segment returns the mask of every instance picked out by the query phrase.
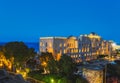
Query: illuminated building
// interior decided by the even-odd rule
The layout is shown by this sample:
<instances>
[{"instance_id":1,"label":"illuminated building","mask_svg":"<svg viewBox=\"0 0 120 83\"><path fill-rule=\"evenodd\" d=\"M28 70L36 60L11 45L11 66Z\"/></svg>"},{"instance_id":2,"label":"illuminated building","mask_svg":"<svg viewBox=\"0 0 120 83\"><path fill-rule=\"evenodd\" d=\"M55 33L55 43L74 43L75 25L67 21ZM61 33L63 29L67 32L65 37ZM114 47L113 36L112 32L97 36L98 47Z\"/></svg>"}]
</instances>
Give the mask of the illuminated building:
<instances>
[{"instance_id":1,"label":"illuminated building","mask_svg":"<svg viewBox=\"0 0 120 83\"><path fill-rule=\"evenodd\" d=\"M112 49L112 47L111 42L103 40L100 36L95 33L92 33L88 35L81 35L78 37L72 37L74 36L66 37L41 37L40 40L40 52L48 52L52 53L54 58L58 60L59 60L61 55L66 54L70 56L74 59L74 61L78 63L84 60L86 61L87 60L96 59L98 55L111 55Z\"/></svg>"},{"instance_id":2,"label":"illuminated building","mask_svg":"<svg viewBox=\"0 0 120 83\"><path fill-rule=\"evenodd\" d=\"M111 42L103 40L100 36L94 33L92 33L88 35L80 35L77 40L78 40L78 50L73 53L70 51L70 53L69 53L73 58L77 58L75 59L76 61L77 62L81 62L81 60L87 60L96 59L98 55L111 55L112 49L112 47ZM71 50L72 50L73 49L68 49Z\"/></svg>"},{"instance_id":3,"label":"illuminated building","mask_svg":"<svg viewBox=\"0 0 120 83\"><path fill-rule=\"evenodd\" d=\"M120 50L120 45L117 45L115 42L111 41L112 43L113 51L118 50Z\"/></svg>"},{"instance_id":4,"label":"illuminated building","mask_svg":"<svg viewBox=\"0 0 120 83\"><path fill-rule=\"evenodd\" d=\"M104 68L100 67L102 66L90 65L86 65L83 69L83 77L86 78L89 83L104 83Z\"/></svg>"},{"instance_id":5,"label":"illuminated building","mask_svg":"<svg viewBox=\"0 0 120 83\"><path fill-rule=\"evenodd\" d=\"M66 46L65 45L65 40L68 38L64 37L44 37L40 38L40 52L48 52L52 53L54 58L58 60L59 60L60 56L63 54L65 54L65 50L64 50Z\"/></svg>"},{"instance_id":6,"label":"illuminated building","mask_svg":"<svg viewBox=\"0 0 120 83\"><path fill-rule=\"evenodd\" d=\"M71 37L73 36L66 38L68 37L41 37L40 40L40 52L48 52L52 53L54 58L57 60L59 60L62 54L67 54L69 49L73 49L71 48L77 49L78 47L77 43L78 45L76 37Z\"/></svg>"}]
</instances>

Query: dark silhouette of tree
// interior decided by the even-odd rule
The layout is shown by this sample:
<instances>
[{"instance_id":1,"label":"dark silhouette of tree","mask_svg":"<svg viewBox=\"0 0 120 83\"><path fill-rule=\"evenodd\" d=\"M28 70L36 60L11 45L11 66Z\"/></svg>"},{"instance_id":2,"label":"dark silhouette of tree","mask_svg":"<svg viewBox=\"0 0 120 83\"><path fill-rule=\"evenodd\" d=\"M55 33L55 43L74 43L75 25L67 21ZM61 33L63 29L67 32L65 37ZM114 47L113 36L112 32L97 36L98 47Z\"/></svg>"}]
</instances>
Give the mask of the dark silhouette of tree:
<instances>
[{"instance_id":1,"label":"dark silhouette of tree","mask_svg":"<svg viewBox=\"0 0 120 83\"><path fill-rule=\"evenodd\" d=\"M59 73L59 65L58 61L57 61L53 59L54 60L51 60L48 62L48 66L47 67L51 74L54 74Z\"/></svg>"},{"instance_id":2,"label":"dark silhouette of tree","mask_svg":"<svg viewBox=\"0 0 120 83\"><path fill-rule=\"evenodd\" d=\"M26 62L27 59L28 61L28 58L33 57L35 54L35 52L33 48L29 48L22 42L10 42L6 44L5 44L2 49L2 50L4 53L6 57L6 58L10 59L8 58L14 57L15 64L16 62L22 65Z\"/></svg>"},{"instance_id":3,"label":"dark silhouette of tree","mask_svg":"<svg viewBox=\"0 0 120 83\"><path fill-rule=\"evenodd\" d=\"M69 77L69 76L73 74L73 73L76 68L74 63L73 62L72 58L71 57L67 55L63 55L60 60L59 63L59 67L60 73L61 73Z\"/></svg>"}]
</instances>

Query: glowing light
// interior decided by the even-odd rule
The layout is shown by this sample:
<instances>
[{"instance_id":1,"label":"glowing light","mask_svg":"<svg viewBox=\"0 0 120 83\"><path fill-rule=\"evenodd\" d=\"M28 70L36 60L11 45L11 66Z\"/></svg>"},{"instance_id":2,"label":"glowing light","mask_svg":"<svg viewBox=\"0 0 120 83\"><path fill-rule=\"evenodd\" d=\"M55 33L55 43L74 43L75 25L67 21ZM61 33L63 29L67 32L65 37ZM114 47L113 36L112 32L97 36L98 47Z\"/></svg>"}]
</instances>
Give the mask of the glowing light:
<instances>
[{"instance_id":1,"label":"glowing light","mask_svg":"<svg viewBox=\"0 0 120 83\"><path fill-rule=\"evenodd\" d=\"M28 68L25 69L27 74L28 73L30 72L30 69Z\"/></svg>"},{"instance_id":2,"label":"glowing light","mask_svg":"<svg viewBox=\"0 0 120 83\"><path fill-rule=\"evenodd\" d=\"M116 43L113 43L112 46L116 46Z\"/></svg>"},{"instance_id":3,"label":"glowing light","mask_svg":"<svg viewBox=\"0 0 120 83\"><path fill-rule=\"evenodd\" d=\"M54 83L54 79L51 79L51 83Z\"/></svg>"},{"instance_id":4,"label":"glowing light","mask_svg":"<svg viewBox=\"0 0 120 83\"><path fill-rule=\"evenodd\" d=\"M21 71L17 69L16 68L16 72L19 73Z\"/></svg>"},{"instance_id":5,"label":"glowing light","mask_svg":"<svg viewBox=\"0 0 120 83\"><path fill-rule=\"evenodd\" d=\"M17 69L16 68L16 73L19 74L21 74L23 77L24 78L28 77L27 76L27 72Z\"/></svg>"},{"instance_id":6,"label":"glowing light","mask_svg":"<svg viewBox=\"0 0 120 83\"><path fill-rule=\"evenodd\" d=\"M47 63L45 61L41 64L46 67L47 65Z\"/></svg>"},{"instance_id":7,"label":"glowing light","mask_svg":"<svg viewBox=\"0 0 120 83\"><path fill-rule=\"evenodd\" d=\"M4 64L0 63L0 67L4 66L2 65Z\"/></svg>"},{"instance_id":8,"label":"glowing light","mask_svg":"<svg viewBox=\"0 0 120 83\"><path fill-rule=\"evenodd\" d=\"M22 75L25 79L27 77L27 73L25 72L23 72Z\"/></svg>"}]
</instances>

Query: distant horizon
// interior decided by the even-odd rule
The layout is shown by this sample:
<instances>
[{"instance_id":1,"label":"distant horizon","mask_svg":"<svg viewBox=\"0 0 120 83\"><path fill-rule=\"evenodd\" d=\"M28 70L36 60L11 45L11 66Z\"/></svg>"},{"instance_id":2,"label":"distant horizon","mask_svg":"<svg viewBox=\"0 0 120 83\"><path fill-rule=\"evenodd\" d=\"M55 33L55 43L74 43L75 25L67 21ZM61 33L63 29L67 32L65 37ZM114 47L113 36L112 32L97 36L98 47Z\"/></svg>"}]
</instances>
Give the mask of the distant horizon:
<instances>
[{"instance_id":1,"label":"distant horizon","mask_svg":"<svg viewBox=\"0 0 120 83\"><path fill-rule=\"evenodd\" d=\"M39 42L24 42L25 45L29 48L34 48L37 53L39 50ZM4 46L6 44L10 42L0 42L0 46ZM15 41L10 41L13 42Z\"/></svg>"},{"instance_id":2,"label":"distant horizon","mask_svg":"<svg viewBox=\"0 0 120 83\"><path fill-rule=\"evenodd\" d=\"M39 43L40 39L40 37L39 37L38 41L34 41L26 40L13 40L9 41L11 40L1 41L0 39L0 43L15 42L19 42L30 43ZM80 34L77 36L73 35L63 36L57 36L59 35L54 36L56 35L52 36L53 35L49 36L51 35L47 36L40 36L42 37L67 37L72 36L79 37L80 35L84 35L85 33L84 34ZM103 39L108 41L111 40L117 43L120 43L120 41L116 41L112 39L106 39L102 36L99 34L95 32L97 35L101 36L102 39L103 37ZM90 32L91 33L86 33L88 34L92 33Z\"/></svg>"}]
</instances>

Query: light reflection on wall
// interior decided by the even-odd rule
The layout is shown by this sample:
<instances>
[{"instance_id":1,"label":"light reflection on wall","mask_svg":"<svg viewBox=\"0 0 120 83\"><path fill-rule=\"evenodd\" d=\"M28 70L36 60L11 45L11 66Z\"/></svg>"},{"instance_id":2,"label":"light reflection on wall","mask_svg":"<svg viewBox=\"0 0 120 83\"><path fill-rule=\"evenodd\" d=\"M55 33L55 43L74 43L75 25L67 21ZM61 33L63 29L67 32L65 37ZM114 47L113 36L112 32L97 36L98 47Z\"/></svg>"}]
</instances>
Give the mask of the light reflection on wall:
<instances>
[{"instance_id":1,"label":"light reflection on wall","mask_svg":"<svg viewBox=\"0 0 120 83\"><path fill-rule=\"evenodd\" d=\"M87 68L83 68L83 76L87 79L89 83L103 83L104 79L103 81L104 74L103 69L97 69Z\"/></svg>"}]
</instances>

